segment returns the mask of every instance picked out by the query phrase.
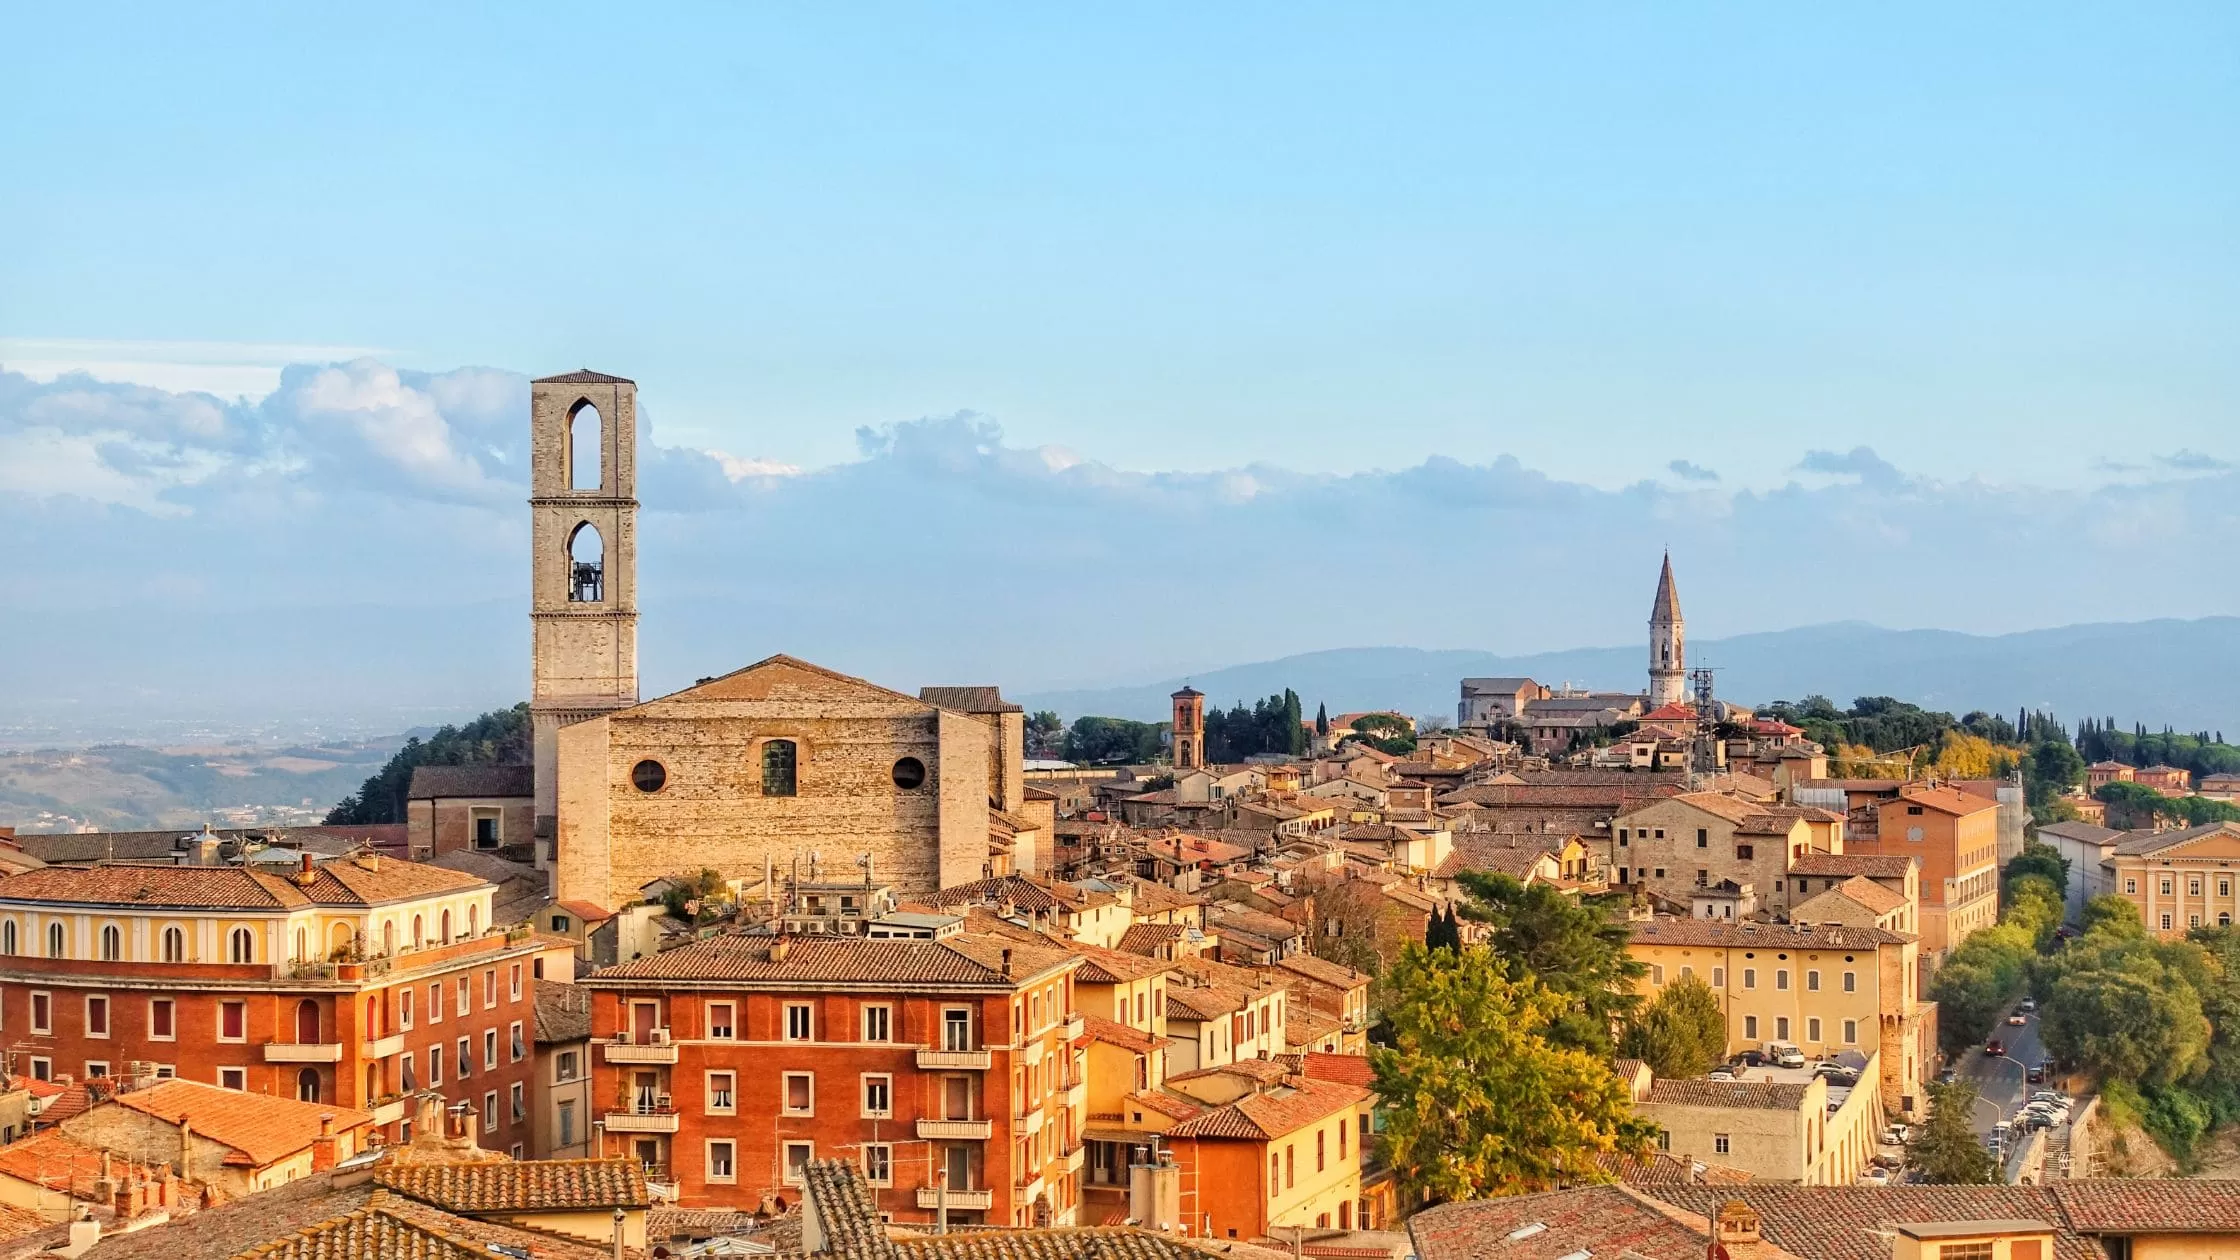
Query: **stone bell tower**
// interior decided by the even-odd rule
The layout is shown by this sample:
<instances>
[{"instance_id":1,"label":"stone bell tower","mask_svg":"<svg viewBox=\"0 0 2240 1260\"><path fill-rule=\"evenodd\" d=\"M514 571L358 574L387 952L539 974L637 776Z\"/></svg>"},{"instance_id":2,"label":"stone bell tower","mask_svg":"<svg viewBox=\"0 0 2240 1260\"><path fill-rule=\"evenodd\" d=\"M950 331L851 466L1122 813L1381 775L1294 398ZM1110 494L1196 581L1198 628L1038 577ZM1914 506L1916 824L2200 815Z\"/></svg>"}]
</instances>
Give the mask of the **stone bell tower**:
<instances>
[{"instance_id":1,"label":"stone bell tower","mask_svg":"<svg viewBox=\"0 0 2240 1260\"><path fill-rule=\"evenodd\" d=\"M533 686L532 708L536 836L547 843L556 835L557 785L557 731L563 726L638 703L635 580L635 382L586 370L532 381L531 448Z\"/></svg>"},{"instance_id":2,"label":"stone bell tower","mask_svg":"<svg viewBox=\"0 0 2240 1260\"><path fill-rule=\"evenodd\" d=\"M1647 701L1651 709L1686 699L1685 631L1668 552L1664 558L1649 623L1650 633L1649 688Z\"/></svg>"},{"instance_id":3,"label":"stone bell tower","mask_svg":"<svg viewBox=\"0 0 2240 1260\"><path fill-rule=\"evenodd\" d=\"M1175 770L1203 769L1204 729L1203 725L1204 695L1186 684L1183 688L1172 694L1171 763Z\"/></svg>"}]
</instances>

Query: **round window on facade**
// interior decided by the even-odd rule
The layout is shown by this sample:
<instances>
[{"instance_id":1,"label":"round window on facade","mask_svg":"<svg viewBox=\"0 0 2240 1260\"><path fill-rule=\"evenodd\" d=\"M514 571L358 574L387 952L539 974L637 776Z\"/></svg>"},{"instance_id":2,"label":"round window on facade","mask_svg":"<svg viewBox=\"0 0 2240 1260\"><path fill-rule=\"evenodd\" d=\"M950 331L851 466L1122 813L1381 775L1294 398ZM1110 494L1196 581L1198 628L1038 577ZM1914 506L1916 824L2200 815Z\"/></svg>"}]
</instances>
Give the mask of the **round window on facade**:
<instances>
[{"instance_id":1,"label":"round window on facade","mask_svg":"<svg viewBox=\"0 0 2240 1260\"><path fill-rule=\"evenodd\" d=\"M631 773L631 781L638 790L645 793L653 793L658 791L666 784L666 769L657 761L648 759L637 762Z\"/></svg>"},{"instance_id":2,"label":"round window on facade","mask_svg":"<svg viewBox=\"0 0 2240 1260\"><path fill-rule=\"evenodd\" d=\"M926 775L924 764L916 757L903 757L894 764L892 771L892 779L897 787L905 790L916 789L924 783Z\"/></svg>"}]
</instances>

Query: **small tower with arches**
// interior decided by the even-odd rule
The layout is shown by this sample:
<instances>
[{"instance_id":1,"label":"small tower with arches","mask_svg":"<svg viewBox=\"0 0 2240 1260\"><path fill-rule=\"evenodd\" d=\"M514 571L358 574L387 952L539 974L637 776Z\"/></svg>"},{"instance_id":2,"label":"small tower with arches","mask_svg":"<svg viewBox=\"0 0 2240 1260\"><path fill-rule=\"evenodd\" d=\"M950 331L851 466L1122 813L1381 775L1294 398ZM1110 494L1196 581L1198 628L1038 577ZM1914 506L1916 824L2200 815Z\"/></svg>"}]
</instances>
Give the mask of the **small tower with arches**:
<instances>
[{"instance_id":1,"label":"small tower with arches","mask_svg":"<svg viewBox=\"0 0 2240 1260\"><path fill-rule=\"evenodd\" d=\"M533 680L531 695L536 835L543 841L554 836L557 805L557 731L563 726L638 703L635 579L635 383L627 379L584 370L531 382L531 451Z\"/></svg>"}]
</instances>

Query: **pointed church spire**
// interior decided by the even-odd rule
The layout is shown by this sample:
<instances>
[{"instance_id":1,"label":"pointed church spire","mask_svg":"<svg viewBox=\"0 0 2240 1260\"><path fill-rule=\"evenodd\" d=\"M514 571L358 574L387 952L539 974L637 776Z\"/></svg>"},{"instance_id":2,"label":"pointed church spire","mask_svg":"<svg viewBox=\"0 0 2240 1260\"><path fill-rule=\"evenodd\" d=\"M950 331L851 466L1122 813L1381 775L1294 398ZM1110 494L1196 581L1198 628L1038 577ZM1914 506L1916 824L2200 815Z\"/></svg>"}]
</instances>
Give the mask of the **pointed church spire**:
<instances>
[{"instance_id":1,"label":"pointed church spire","mask_svg":"<svg viewBox=\"0 0 2240 1260\"><path fill-rule=\"evenodd\" d=\"M1678 622L1681 617L1671 565L1669 551L1666 550L1652 610L1652 622Z\"/></svg>"}]
</instances>

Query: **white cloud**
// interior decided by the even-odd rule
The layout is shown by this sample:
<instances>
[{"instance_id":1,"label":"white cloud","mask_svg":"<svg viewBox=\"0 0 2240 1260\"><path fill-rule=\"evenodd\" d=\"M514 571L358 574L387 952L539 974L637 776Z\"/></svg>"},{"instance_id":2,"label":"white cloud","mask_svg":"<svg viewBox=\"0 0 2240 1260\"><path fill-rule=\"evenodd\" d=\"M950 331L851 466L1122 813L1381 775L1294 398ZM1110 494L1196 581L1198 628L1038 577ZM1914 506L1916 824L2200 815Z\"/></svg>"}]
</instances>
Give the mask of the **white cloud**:
<instances>
[{"instance_id":1,"label":"white cloud","mask_svg":"<svg viewBox=\"0 0 2240 1260\"><path fill-rule=\"evenodd\" d=\"M283 368L296 363L337 361L382 354L378 348L361 347L186 341L144 341L37 338L0 338L0 367L43 383L77 372L104 382L142 385L171 392L211 394L223 398L261 398L278 388Z\"/></svg>"}]
</instances>

